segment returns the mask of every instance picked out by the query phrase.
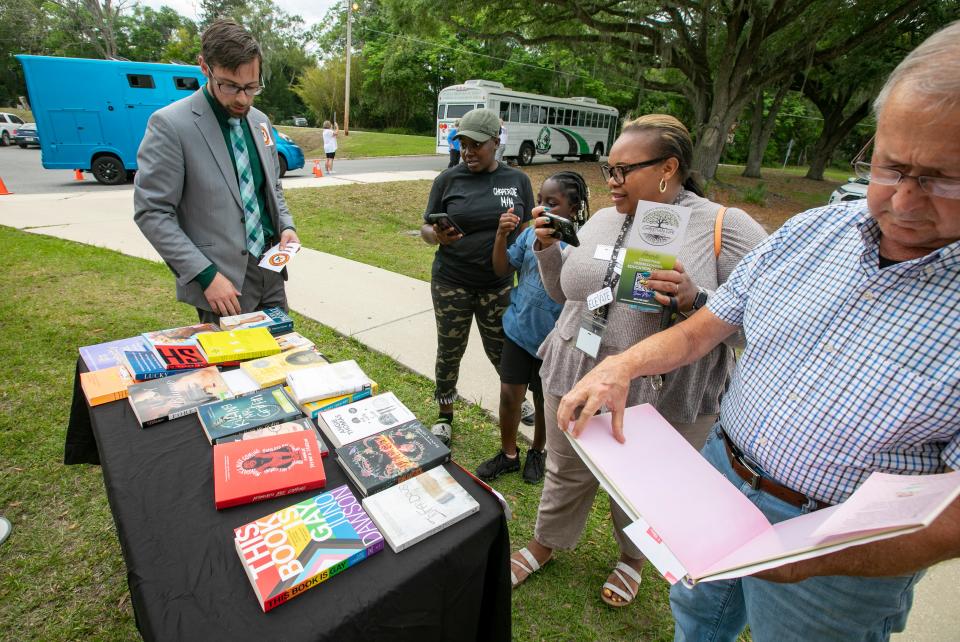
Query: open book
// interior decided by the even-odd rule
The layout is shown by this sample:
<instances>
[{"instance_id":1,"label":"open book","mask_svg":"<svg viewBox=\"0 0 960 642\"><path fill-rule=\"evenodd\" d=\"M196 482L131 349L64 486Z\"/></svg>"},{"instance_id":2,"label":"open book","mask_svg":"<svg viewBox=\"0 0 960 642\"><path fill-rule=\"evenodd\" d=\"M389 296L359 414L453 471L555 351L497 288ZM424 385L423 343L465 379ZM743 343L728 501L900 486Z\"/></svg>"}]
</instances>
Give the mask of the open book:
<instances>
[{"instance_id":1,"label":"open book","mask_svg":"<svg viewBox=\"0 0 960 642\"><path fill-rule=\"evenodd\" d=\"M611 414L594 416L578 439L566 433L574 448L611 497L635 521L625 532L671 584L681 580L686 584L740 577L857 545L910 533L928 526L960 493L960 471L936 475L914 476L873 473L846 502L772 525L757 507L679 435L651 405L645 404L626 409L624 424L626 444L619 444L611 434Z\"/></svg>"}]
</instances>

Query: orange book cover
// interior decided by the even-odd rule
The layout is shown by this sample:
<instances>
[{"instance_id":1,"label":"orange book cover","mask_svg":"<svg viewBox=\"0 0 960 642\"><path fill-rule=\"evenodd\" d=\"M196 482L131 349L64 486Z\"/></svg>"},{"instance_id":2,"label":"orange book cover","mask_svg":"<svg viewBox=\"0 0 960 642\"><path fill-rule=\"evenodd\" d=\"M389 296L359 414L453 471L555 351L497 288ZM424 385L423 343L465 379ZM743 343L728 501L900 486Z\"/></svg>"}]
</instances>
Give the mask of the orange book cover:
<instances>
[{"instance_id":1,"label":"orange book cover","mask_svg":"<svg viewBox=\"0 0 960 642\"><path fill-rule=\"evenodd\" d=\"M135 383L125 367L121 366L116 366L110 368L82 373L80 376L82 388L90 406L95 406L109 402L126 398L128 394L127 387Z\"/></svg>"}]
</instances>

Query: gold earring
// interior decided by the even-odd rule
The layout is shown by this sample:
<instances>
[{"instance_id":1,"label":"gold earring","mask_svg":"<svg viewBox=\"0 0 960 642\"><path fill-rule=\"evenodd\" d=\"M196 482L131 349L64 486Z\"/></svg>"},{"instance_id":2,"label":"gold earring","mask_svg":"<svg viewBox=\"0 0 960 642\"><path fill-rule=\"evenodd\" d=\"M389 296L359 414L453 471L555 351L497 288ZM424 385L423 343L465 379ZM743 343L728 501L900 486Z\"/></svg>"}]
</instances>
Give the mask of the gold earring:
<instances>
[{"instance_id":1,"label":"gold earring","mask_svg":"<svg viewBox=\"0 0 960 642\"><path fill-rule=\"evenodd\" d=\"M667 185L665 178L661 178L661 180L659 184L659 191L662 193L666 191Z\"/></svg>"}]
</instances>

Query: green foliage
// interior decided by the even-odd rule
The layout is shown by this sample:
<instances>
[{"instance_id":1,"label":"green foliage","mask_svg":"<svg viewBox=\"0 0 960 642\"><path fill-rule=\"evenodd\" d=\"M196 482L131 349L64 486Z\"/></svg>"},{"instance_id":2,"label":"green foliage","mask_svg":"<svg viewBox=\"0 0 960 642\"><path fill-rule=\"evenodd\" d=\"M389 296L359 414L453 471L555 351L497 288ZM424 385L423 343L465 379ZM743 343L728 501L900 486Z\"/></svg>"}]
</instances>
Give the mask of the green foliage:
<instances>
[{"instance_id":1,"label":"green foliage","mask_svg":"<svg viewBox=\"0 0 960 642\"><path fill-rule=\"evenodd\" d=\"M767 199L767 191L765 182L760 182L753 186L747 187L743 191L742 197L745 202L756 205L765 206Z\"/></svg>"}]
</instances>

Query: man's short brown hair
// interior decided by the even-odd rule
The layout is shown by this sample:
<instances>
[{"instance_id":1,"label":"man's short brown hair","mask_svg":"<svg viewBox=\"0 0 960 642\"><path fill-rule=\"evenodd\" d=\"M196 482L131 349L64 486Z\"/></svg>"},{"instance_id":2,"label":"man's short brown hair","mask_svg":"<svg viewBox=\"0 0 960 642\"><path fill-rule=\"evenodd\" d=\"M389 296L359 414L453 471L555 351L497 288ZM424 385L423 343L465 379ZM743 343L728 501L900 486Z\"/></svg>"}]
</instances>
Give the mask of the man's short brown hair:
<instances>
[{"instance_id":1,"label":"man's short brown hair","mask_svg":"<svg viewBox=\"0 0 960 642\"><path fill-rule=\"evenodd\" d=\"M201 54L208 67L218 66L232 71L245 64L255 60L262 64L262 54L259 44L250 32L234 21L227 19L219 19L208 26L201 36Z\"/></svg>"}]
</instances>

